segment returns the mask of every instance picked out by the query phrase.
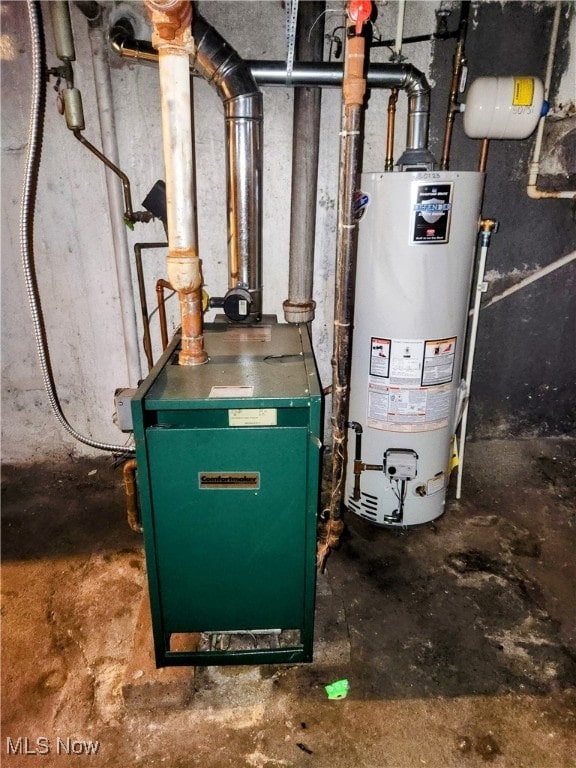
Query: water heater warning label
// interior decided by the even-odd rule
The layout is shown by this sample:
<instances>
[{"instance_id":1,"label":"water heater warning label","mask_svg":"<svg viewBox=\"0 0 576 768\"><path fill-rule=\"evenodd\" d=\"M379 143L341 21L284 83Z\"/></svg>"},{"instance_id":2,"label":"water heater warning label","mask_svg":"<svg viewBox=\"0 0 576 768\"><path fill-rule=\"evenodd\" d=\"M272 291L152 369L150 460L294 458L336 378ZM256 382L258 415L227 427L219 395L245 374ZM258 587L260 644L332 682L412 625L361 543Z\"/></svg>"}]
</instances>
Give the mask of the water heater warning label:
<instances>
[{"instance_id":1,"label":"water heater warning label","mask_svg":"<svg viewBox=\"0 0 576 768\"><path fill-rule=\"evenodd\" d=\"M368 381L367 426L382 430L401 432L414 432L429 431L446 427L452 415L454 392L453 382L457 337L430 340L418 339L394 339L371 336L370 365Z\"/></svg>"},{"instance_id":2,"label":"water heater warning label","mask_svg":"<svg viewBox=\"0 0 576 768\"><path fill-rule=\"evenodd\" d=\"M415 182L413 186L411 230L409 244L443 244L449 242L449 237L452 203L453 183L433 184Z\"/></svg>"},{"instance_id":3,"label":"water heater warning label","mask_svg":"<svg viewBox=\"0 0 576 768\"><path fill-rule=\"evenodd\" d=\"M447 338L448 339L425 341L425 350L424 363L422 375L422 386L432 386L451 382L453 378L457 337Z\"/></svg>"},{"instance_id":4,"label":"water heater warning label","mask_svg":"<svg viewBox=\"0 0 576 768\"><path fill-rule=\"evenodd\" d=\"M371 337L370 375L386 378L389 376L390 360L391 340Z\"/></svg>"},{"instance_id":5,"label":"water heater warning label","mask_svg":"<svg viewBox=\"0 0 576 768\"><path fill-rule=\"evenodd\" d=\"M425 388L409 388L382 385L371 382L368 389L367 426L374 428L388 431L411 432L430 431L447 426L452 407L452 390L448 385L429 390Z\"/></svg>"}]
</instances>

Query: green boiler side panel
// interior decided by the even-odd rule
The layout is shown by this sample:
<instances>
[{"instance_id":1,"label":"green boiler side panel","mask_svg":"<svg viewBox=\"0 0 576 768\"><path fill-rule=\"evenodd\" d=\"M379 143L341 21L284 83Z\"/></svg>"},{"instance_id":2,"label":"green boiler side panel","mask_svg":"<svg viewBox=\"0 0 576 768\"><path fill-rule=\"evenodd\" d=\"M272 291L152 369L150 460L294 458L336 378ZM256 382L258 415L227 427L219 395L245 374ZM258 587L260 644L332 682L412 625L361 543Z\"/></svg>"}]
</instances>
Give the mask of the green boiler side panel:
<instances>
[{"instance_id":1,"label":"green boiler side panel","mask_svg":"<svg viewBox=\"0 0 576 768\"><path fill-rule=\"evenodd\" d=\"M321 391L306 327L273 324L243 327L217 323L205 329L205 342L210 359L205 366L186 368L177 365L178 337L139 389L132 406L137 450L138 477L157 664L251 664L306 661L312 660L315 577L315 564L321 422Z\"/></svg>"}]
</instances>

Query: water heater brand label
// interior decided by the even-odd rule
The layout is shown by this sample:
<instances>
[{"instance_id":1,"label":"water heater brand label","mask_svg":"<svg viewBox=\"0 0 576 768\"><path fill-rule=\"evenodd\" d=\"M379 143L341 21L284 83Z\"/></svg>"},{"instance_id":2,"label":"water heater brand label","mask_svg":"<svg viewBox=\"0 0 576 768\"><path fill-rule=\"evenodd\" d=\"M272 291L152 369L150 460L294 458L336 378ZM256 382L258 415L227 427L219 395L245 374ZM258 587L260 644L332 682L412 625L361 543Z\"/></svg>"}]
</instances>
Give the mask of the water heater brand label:
<instances>
[{"instance_id":1,"label":"water heater brand label","mask_svg":"<svg viewBox=\"0 0 576 768\"><path fill-rule=\"evenodd\" d=\"M414 182L413 187L411 228L409 244L448 244L449 238L452 204L453 182L439 184Z\"/></svg>"},{"instance_id":2,"label":"water heater brand label","mask_svg":"<svg viewBox=\"0 0 576 768\"><path fill-rule=\"evenodd\" d=\"M237 489L258 490L260 487L260 472L200 472L198 475L200 489Z\"/></svg>"}]
</instances>

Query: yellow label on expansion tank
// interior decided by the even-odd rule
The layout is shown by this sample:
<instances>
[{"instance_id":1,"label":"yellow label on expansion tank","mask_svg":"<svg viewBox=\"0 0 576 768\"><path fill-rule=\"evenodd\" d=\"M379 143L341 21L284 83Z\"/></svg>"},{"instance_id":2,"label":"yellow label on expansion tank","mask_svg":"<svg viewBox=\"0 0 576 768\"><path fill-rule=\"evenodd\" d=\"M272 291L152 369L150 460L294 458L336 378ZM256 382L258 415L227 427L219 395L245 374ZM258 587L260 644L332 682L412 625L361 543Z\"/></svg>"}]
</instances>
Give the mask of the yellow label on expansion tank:
<instances>
[{"instance_id":1,"label":"yellow label on expansion tank","mask_svg":"<svg viewBox=\"0 0 576 768\"><path fill-rule=\"evenodd\" d=\"M534 78L530 77L518 77L514 79L513 106L523 106L525 107L532 106L534 94Z\"/></svg>"}]
</instances>

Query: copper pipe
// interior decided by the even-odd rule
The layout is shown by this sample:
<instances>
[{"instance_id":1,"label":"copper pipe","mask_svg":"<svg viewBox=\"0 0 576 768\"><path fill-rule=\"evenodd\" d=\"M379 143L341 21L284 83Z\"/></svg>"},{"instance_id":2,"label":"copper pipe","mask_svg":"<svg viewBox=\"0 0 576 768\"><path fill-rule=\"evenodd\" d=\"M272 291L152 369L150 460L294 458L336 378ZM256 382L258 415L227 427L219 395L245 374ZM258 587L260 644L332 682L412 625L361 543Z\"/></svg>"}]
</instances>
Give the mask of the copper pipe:
<instances>
[{"instance_id":1,"label":"copper pipe","mask_svg":"<svg viewBox=\"0 0 576 768\"><path fill-rule=\"evenodd\" d=\"M134 221L134 215L132 203L130 182L126 174L111 161L91 143L82 136L79 129L74 129L73 133L76 139L79 141L103 163L118 176L122 184L125 210L124 215L126 220L130 221Z\"/></svg>"},{"instance_id":2,"label":"copper pipe","mask_svg":"<svg viewBox=\"0 0 576 768\"><path fill-rule=\"evenodd\" d=\"M385 161L385 171L393 171L393 156L394 144L395 122L396 107L398 98L398 88L392 88L388 102L388 113L387 136L386 156Z\"/></svg>"},{"instance_id":3,"label":"copper pipe","mask_svg":"<svg viewBox=\"0 0 576 768\"><path fill-rule=\"evenodd\" d=\"M136 243L134 246L135 259L139 290L139 294L143 327L143 345L148 365L148 370L151 371L154 364L150 330L150 326L146 296L146 292L142 259L142 250L147 249L163 248L167 247L167 243Z\"/></svg>"},{"instance_id":4,"label":"copper pipe","mask_svg":"<svg viewBox=\"0 0 576 768\"><path fill-rule=\"evenodd\" d=\"M128 523L131 529L136 532L141 533L143 529L137 503L136 492L136 474L137 464L135 459L130 459L123 465L123 477L126 500L127 517Z\"/></svg>"},{"instance_id":5,"label":"copper pipe","mask_svg":"<svg viewBox=\"0 0 576 768\"><path fill-rule=\"evenodd\" d=\"M467 29L470 5L469 1L462 2L457 45L454 54L452 76L447 112L445 132L443 144L442 155L440 163L440 170L449 170L449 159L453 128L456 113L459 112L458 94L461 74L465 61L464 49Z\"/></svg>"},{"instance_id":6,"label":"copper pipe","mask_svg":"<svg viewBox=\"0 0 576 768\"><path fill-rule=\"evenodd\" d=\"M164 289L173 290L172 286L167 280L159 279L156 284L156 289L160 328L162 348L164 352L168 345L168 335L164 293Z\"/></svg>"},{"instance_id":7,"label":"copper pipe","mask_svg":"<svg viewBox=\"0 0 576 768\"><path fill-rule=\"evenodd\" d=\"M207 362L208 356L203 346L202 321L203 317L202 306L202 292L201 287L189 292L179 292L182 326L181 350L179 354L179 365L199 365Z\"/></svg>"},{"instance_id":8,"label":"copper pipe","mask_svg":"<svg viewBox=\"0 0 576 768\"><path fill-rule=\"evenodd\" d=\"M456 103L456 98L458 90L459 72L459 66L457 67L455 62L455 68L453 74L452 88L450 94L449 105L447 115L442 154L440 165L440 170L446 170L449 168L449 156L455 116L459 108ZM454 86L454 82L456 83L455 90L453 90Z\"/></svg>"},{"instance_id":9,"label":"copper pipe","mask_svg":"<svg viewBox=\"0 0 576 768\"><path fill-rule=\"evenodd\" d=\"M490 140L487 138L482 139L481 150L478 168L479 172L485 173L487 164L489 145Z\"/></svg>"},{"instance_id":10,"label":"copper pipe","mask_svg":"<svg viewBox=\"0 0 576 768\"><path fill-rule=\"evenodd\" d=\"M332 475L329 506L324 513L325 521L319 531L317 551L317 566L321 571L331 550L337 548L344 527L341 512L344 484L349 393L349 379L354 307L354 289L357 247L357 222L354 212L355 199L361 162L362 120L366 83L364 76L365 40L356 27L356 34L346 38L345 69L343 84L343 102L338 209L338 227L334 308L334 330L332 364Z\"/></svg>"}]
</instances>

